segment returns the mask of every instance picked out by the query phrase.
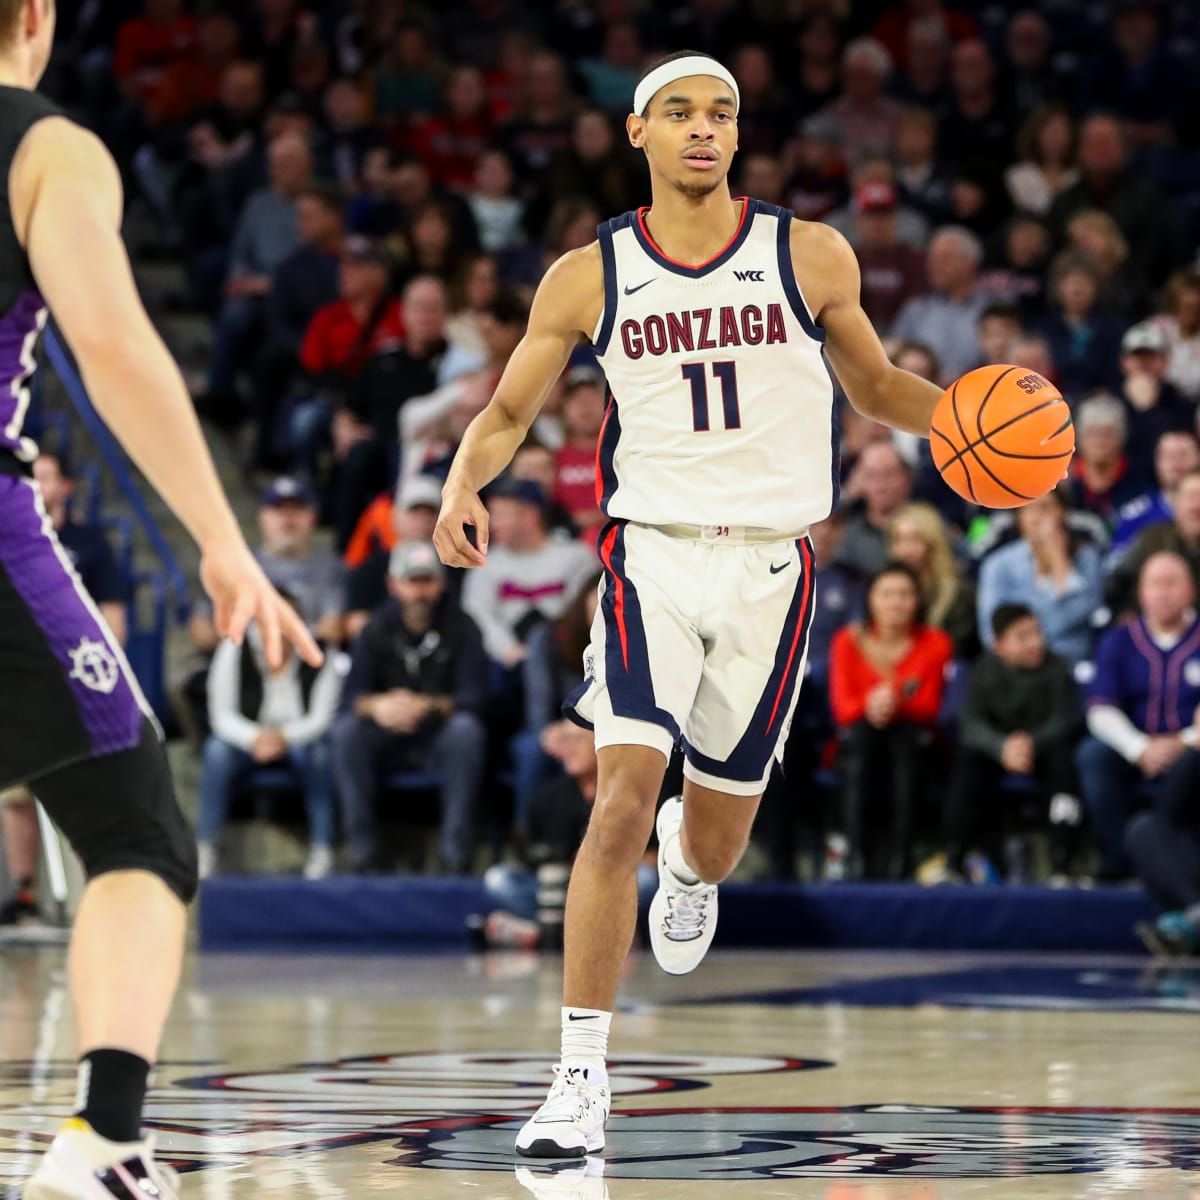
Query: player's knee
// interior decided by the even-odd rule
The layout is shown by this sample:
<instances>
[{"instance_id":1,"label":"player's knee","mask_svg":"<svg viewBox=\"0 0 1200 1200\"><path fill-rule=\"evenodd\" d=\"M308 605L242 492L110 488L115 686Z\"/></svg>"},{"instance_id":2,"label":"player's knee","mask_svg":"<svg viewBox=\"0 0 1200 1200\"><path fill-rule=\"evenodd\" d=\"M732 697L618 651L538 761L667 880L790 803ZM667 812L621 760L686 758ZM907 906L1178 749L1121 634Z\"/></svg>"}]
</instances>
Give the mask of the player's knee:
<instances>
[{"instance_id":1,"label":"player's knee","mask_svg":"<svg viewBox=\"0 0 1200 1200\"><path fill-rule=\"evenodd\" d=\"M686 861L696 875L706 884L719 884L727 878L739 863L744 852L744 845L701 840L697 842L688 842L685 853Z\"/></svg>"},{"instance_id":2,"label":"player's knee","mask_svg":"<svg viewBox=\"0 0 1200 1200\"><path fill-rule=\"evenodd\" d=\"M641 797L634 793L621 793L610 791L607 795L598 796L594 805L586 836L591 850L605 861L617 865L624 863L634 866L645 852L654 818L656 797Z\"/></svg>"}]
</instances>

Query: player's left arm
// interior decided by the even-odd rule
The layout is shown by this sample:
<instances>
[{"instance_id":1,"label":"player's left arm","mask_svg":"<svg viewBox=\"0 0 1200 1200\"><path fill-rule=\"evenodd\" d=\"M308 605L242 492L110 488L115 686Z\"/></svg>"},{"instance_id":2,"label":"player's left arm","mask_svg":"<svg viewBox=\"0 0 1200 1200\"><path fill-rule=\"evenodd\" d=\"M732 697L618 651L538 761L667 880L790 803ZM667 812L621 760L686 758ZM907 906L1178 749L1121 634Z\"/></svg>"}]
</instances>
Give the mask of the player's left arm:
<instances>
[{"instance_id":1,"label":"player's left arm","mask_svg":"<svg viewBox=\"0 0 1200 1200\"><path fill-rule=\"evenodd\" d=\"M826 333L825 347L830 364L855 409L874 420L927 438L941 388L892 364L860 303L860 273L857 259L843 236L826 225L796 221L792 222L791 249L796 276L804 281L804 290L816 318Z\"/></svg>"}]
</instances>

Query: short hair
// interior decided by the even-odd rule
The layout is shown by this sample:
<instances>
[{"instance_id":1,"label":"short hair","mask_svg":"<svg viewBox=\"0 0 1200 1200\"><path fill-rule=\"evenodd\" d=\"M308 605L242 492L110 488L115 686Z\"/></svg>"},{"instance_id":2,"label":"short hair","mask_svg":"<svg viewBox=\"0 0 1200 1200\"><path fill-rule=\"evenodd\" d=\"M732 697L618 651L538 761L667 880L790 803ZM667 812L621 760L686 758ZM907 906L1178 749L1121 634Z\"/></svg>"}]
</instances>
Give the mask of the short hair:
<instances>
[{"instance_id":1,"label":"short hair","mask_svg":"<svg viewBox=\"0 0 1200 1200\"><path fill-rule=\"evenodd\" d=\"M499 323L506 325L524 325L528 319L529 311L528 307L518 294L510 290L501 290L486 308L486 313Z\"/></svg>"},{"instance_id":2,"label":"short hair","mask_svg":"<svg viewBox=\"0 0 1200 1200\"><path fill-rule=\"evenodd\" d=\"M994 611L991 618L992 631L995 638L1000 638L1014 625L1019 621L1028 618L1037 618L1029 606L1019 603L1002 603Z\"/></svg>"},{"instance_id":3,"label":"short hair","mask_svg":"<svg viewBox=\"0 0 1200 1200\"><path fill-rule=\"evenodd\" d=\"M1013 321L1023 326L1021 312L1017 305L1009 301L995 301L987 305L982 311L979 318L979 324L990 318L999 318Z\"/></svg>"},{"instance_id":4,"label":"short hair","mask_svg":"<svg viewBox=\"0 0 1200 1200\"><path fill-rule=\"evenodd\" d=\"M39 447L37 458L48 458L54 460L59 474L64 480L74 480L75 477L69 455L64 451L43 447Z\"/></svg>"},{"instance_id":5,"label":"short hair","mask_svg":"<svg viewBox=\"0 0 1200 1200\"><path fill-rule=\"evenodd\" d=\"M972 258L973 262L977 265L983 260L984 254L983 244L979 237L963 225L951 224L939 227L931 235L930 242L937 238L947 235L953 236L959 243L963 252Z\"/></svg>"},{"instance_id":6,"label":"short hair","mask_svg":"<svg viewBox=\"0 0 1200 1200\"><path fill-rule=\"evenodd\" d=\"M689 49L683 49L660 58L649 65L640 75L637 82L639 84L653 72L662 66L676 60L691 57L698 57L708 59L715 62L720 62L714 56L701 51ZM644 118L648 111L649 103L639 115ZM5 0L0 0L1 4Z\"/></svg>"},{"instance_id":7,"label":"short hair","mask_svg":"<svg viewBox=\"0 0 1200 1200\"><path fill-rule=\"evenodd\" d=\"M868 37L860 37L850 42L845 48L842 55L842 66L847 66L854 60L860 60L871 68L881 77L885 77L891 73L893 68L892 56L884 45L876 39Z\"/></svg>"},{"instance_id":8,"label":"short hair","mask_svg":"<svg viewBox=\"0 0 1200 1200\"><path fill-rule=\"evenodd\" d=\"M345 204L345 195L338 186L327 182L315 182L307 185L298 192L297 199L312 199L322 205L326 210L340 215L344 212Z\"/></svg>"},{"instance_id":9,"label":"short hair","mask_svg":"<svg viewBox=\"0 0 1200 1200\"><path fill-rule=\"evenodd\" d=\"M1077 429L1082 433L1086 428L1098 425L1107 425L1118 429L1123 441L1128 435L1128 421L1124 404L1108 392L1097 392L1086 399L1078 406L1074 419Z\"/></svg>"}]
</instances>

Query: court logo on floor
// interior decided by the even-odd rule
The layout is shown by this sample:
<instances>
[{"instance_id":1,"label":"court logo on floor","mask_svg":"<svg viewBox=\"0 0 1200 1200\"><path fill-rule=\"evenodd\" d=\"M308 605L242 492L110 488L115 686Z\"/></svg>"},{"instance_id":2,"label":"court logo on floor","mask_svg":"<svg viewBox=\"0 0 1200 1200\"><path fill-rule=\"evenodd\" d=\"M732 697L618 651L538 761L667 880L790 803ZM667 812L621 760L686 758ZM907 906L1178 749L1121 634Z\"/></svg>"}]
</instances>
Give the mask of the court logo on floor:
<instances>
[{"instance_id":1,"label":"court logo on floor","mask_svg":"<svg viewBox=\"0 0 1200 1200\"><path fill-rule=\"evenodd\" d=\"M1172 1168L1188 1171L1200 1169L1200 1111L1168 1110L1015 1108L1003 1109L882 1105L838 1108L661 1109L616 1113L610 1118L603 1170L604 1179L727 1181L858 1178L892 1176L928 1179L998 1178ZM396 1164L457 1171L513 1171L512 1143L522 1120L498 1117L476 1121L457 1119L430 1123L416 1135L417 1147L402 1142Z\"/></svg>"}]
</instances>

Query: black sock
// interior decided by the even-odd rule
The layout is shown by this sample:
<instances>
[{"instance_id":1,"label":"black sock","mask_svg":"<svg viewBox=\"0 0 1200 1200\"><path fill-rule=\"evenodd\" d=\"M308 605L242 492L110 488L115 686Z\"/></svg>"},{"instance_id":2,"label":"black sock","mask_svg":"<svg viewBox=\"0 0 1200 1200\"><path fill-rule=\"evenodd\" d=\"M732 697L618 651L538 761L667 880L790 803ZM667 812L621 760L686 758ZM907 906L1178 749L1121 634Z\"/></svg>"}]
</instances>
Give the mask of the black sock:
<instances>
[{"instance_id":1,"label":"black sock","mask_svg":"<svg viewBox=\"0 0 1200 1200\"><path fill-rule=\"evenodd\" d=\"M134 1054L115 1049L100 1049L87 1053L80 1062L78 1110L76 1114L87 1122L98 1135L111 1141L132 1142L140 1139L142 1111L151 1067L147 1061Z\"/></svg>"}]
</instances>

